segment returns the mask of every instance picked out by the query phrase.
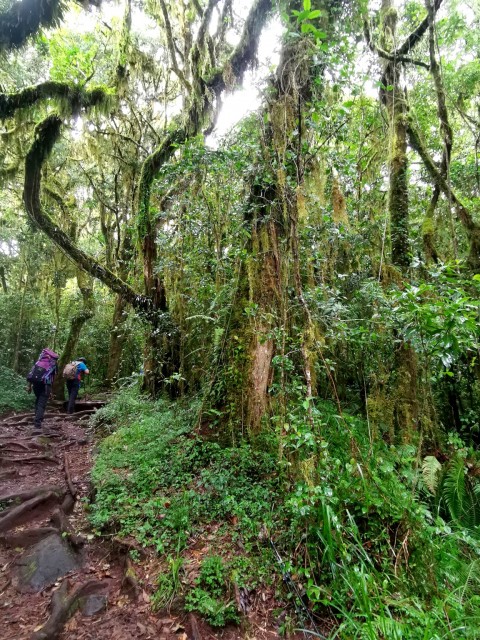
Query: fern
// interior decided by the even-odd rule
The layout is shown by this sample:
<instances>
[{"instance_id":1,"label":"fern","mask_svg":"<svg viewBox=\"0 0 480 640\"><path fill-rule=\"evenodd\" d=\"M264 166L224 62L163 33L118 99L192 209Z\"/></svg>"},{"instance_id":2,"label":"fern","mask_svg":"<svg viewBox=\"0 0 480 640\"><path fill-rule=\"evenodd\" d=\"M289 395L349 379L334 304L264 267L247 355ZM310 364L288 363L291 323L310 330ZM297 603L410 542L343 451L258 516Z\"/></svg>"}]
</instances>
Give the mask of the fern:
<instances>
[{"instance_id":1,"label":"fern","mask_svg":"<svg viewBox=\"0 0 480 640\"><path fill-rule=\"evenodd\" d=\"M450 518L471 531L480 524L480 488L478 483L473 484L467 474L463 459L457 458L451 462L443 477L440 488L440 495L441 499L446 505Z\"/></svg>"},{"instance_id":2,"label":"fern","mask_svg":"<svg viewBox=\"0 0 480 640\"><path fill-rule=\"evenodd\" d=\"M445 475L442 488L442 496L447 506L451 519L461 522L464 511L467 498L467 490L466 486L464 461L458 458L450 464Z\"/></svg>"},{"instance_id":3,"label":"fern","mask_svg":"<svg viewBox=\"0 0 480 640\"><path fill-rule=\"evenodd\" d=\"M464 566L459 573L459 578L463 584L459 589L459 601L463 604L465 598L473 594L477 594L479 592L480 580L480 560L474 560L469 564Z\"/></svg>"},{"instance_id":4,"label":"fern","mask_svg":"<svg viewBox=\"0 0 480 640\"><path fill-rule=\"evenodd\" d=\"M423 480L426 486L431 493L435 495L437 490L439 477L442 467L441 463L437 460L435 456L426 456L423 461L422 466L422 474Z\"/></svg>"}]
</instances>

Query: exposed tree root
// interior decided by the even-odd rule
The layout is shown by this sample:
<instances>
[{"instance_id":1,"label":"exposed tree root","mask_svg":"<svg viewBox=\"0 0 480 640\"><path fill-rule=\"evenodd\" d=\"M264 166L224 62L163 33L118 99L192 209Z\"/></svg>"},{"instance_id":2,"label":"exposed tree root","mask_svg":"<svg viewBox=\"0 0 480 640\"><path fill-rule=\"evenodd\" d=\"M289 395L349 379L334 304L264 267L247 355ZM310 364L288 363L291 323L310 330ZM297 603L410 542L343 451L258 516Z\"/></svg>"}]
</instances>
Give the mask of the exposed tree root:
<instances>
[{"instance_id":1,"label":"exposed tree root","mask_svg":"<svg viewBox=\"0 0 480 640\"><path fill-rule=\"evenodd\" d=\"M146 556L146 552L145 548L140 545L137 541L117 538L116 537L112 539L112 543L115 549L121 557L127 555L131 550L135 550L140 556L144 557Z\"/></svg>"},{"instance_id":2,"label":"exposed tree root","mask_svg":"<svg viewBox=\"0 0 480 640\"><path fill-rule=\"evenodd\" d=\"M7 514L0 517L0 532L6 531L20 524L27 519L31 519L39 508L45 509L47 504L58 502L59 496L55 493L50 491L26 501L17 507L9 509Z\"/></svg>"},{"instance_id":3,"label":"exposed tree root","mask_svg":"<svg viewBox=\"0 0 480 640\"><path fill-rule=\"evenodd\" d=\"M43 445L34 441L29 441L24 443L15 441L8 441L0 443L0 450L3 452L15 453L19 453L22 451L29 451L33 449L42 450L46 447Z\"/></svg>"},{"instance_id":4,"label":"exposed tree root","mask_svg":"<svg viewBox=\"0 0 480 640\"><path fill-rule=\"evenodd\" d=\"M73 510L73 508L75 504L75 500L69 492L65 494L65 496L61 505L61 507L62 511L66 514L70 514Z\"/></svg>"},{"instance_id":5,"label":"exposed tree root","mask_svg":"<svg viewBox=\"0 0 480 640\"><path fill-rule=\"evenodd\" d=\"M66 479L67 484L71 495L74 500L75 500L77 494L77 490L73 483L70 470L68 458L65 452L63 458L64 464L64 468Z\"/></svg>"},{"instance_id":6,"label":"exposed tree root","mask_svg":"<svg viewBox=\"0 0 480 640\"><path fill-rule=\"evenodd\" d=\"M106 584L98 581L90 581L76 588L68 596L68 582L66 579L57 591L53 594L51 606L52 612L49 618L42 628L31 635L29 640L55 640L61 633L65 624L74 614L81 604L81 599L91 595L97 594L106 588Z\"/></svg>"},{"instance_id":7,"label":"exposed tree root","mask_svg":"<svg viewBox=\"0 0 480 640\"><path fill-rule=\"evenodd\" d=\"M0 472L0 481L11 479L19 476L19 473L17 469L13 469L9 470Z\"/></svg>"},{"instance_id":8,"label":"exposed tree root","mask_svg":"<svg viewBox=\"0 0 480 640\"><path fill-rule=\"evenodd\" d=\"M137 576L133 567L132 563L127 555L125 555L124 568L124 575L122 581L122 588L134 601L138 600L140 589Z\"/></svg>"},{"instance_id":9,"label":"exposed tree root","mask_svg":"<svg viewBox=\"0 0 480 640\"><path fill-rule=\"evenodd\" d=\"M62 534L66 534L73 547L78 549L85 545L86 541L84 537L75 533L75 532L67 518L65 512L61 508L54 511L51 517L51 521L54 526L56 530L60 531Z\"/></svg>"},{"instance_id":10,"label":"exposed tree root","mask_svg":"<svg viewBox=\"0 0 480 640\"><path fill-rule=\"evenodd\" d=\"M40 495L50 492L57 494L58 496L63 495L64 491L62 487L58 486L48 485L38 487L18 492L11 492L6 494L0 495L0 502L9 502L13 501L18 502L18 501L23 502Z\"/></svg>"},{"instance_id":11,"label":"exposed tree root","mask_svg":"<svg viewBox=\"0 0 480 640\"><path fill-rule=\"evenodd\" d=\"M33 420L34 416L34 412L28 412L30 413L17 414L4 419L4 420L0 421L0 425L4 425L8 423L17 424L25 420ZM44 419L50 419L58 416L58 413L46 412L44 415Z\"/></svg>"},{"instance_id":12,"label":"exposed tree root","mask_svg":"<svg viewBox=\"0 0 480 640\"><path fill-rule=\"evenodd\" d=\"M191 631L191 636L192 640L202 640L202 637L200 633L196 619L193 613L189 613L189 620Z\"/></svg>"},{"instance_id":13,"label":"exposed tree root","mask_svg":"<svg viewBox=\"0 0 480 640\"><path fill-rule=\"evenodd\" d=\"M0 462L2 465L15 464L31 464L42 463L46 462L55 465L60 464L56 458L45 455L33 455L20 458L0 457Z\"/></svg>"},{"instance_id":14,"label":"exposed tree root","mask_svg":"<svg viewBox=\"0 0 480 640\"><path fill-rule=\"evenodd\" d=\"M0 543L12 548L23 547L29 547L39 542L50 535L58 533L57 529L53 527L39 527L41 528L28 529L16 533L0 536Z\"/></svg>"}]
</instances>

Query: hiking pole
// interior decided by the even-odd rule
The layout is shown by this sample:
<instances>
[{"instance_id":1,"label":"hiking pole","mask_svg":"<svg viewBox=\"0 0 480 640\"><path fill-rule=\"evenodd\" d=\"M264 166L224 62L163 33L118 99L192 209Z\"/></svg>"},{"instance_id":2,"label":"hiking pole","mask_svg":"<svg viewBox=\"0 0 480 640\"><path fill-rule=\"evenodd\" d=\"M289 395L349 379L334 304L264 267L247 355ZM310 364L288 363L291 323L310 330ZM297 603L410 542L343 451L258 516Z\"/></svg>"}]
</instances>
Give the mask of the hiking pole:
<instances>
[{"instance_id":1,"label":"hiking pole","mask_svg":"<svg viewBox=\"0 0 480 640\"><path fill-rule=\"evenodd\" d=\"M309 621L315 631L315 635L323 640L327 640L326 636L320 633L317 627L314 619L311 613L305 604L296 584L291 577L290 573L287 569L284 562L277 549L272 539L269 536L269 541L277 561L281 569L283 581L293 597L293 600L296 612L303 624ZM305 629L301 629L305 638L307 633L311 634L313 633Z\"/></svg>"}]
</instances>

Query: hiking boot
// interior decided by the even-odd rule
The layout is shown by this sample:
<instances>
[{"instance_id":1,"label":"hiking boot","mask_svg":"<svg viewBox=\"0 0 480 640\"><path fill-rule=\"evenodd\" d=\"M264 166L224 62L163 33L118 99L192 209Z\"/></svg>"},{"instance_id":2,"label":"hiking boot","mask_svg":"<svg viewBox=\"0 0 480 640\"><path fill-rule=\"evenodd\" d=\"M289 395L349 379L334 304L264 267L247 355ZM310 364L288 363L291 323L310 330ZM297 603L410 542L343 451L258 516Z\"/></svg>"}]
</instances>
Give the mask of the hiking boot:
<instances>
[{"instance_id":1,"label":"hiking boot","mask_svg":"<svg viewBox=\"0 0 480 640\"><path fill-rule=\"evenodd\" d=\"M34 436L40 436L42 435L42 431L41 427L34 427L34 428L31 435Z\"/></svg>"}]
</instances>

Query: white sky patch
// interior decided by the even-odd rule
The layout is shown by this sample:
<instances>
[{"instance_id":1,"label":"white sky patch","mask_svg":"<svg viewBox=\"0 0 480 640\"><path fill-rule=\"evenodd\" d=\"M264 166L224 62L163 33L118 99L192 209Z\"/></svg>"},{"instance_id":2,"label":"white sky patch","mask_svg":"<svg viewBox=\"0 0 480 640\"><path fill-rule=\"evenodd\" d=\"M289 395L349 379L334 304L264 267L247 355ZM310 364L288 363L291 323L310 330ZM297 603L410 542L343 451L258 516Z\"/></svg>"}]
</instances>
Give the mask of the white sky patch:
<instances>
[{"instance_id":1,"label":"white sky patch","mask_svg":"<svg viewBox=\"0 0 480 640\"><path fill-rule=\"evenodd\" d=\"M15 257L19 255L19 243L15 240L11 240L7 242L5 241L0 241L0 253L6 256L11 257Z\"/></svg>"},{"instance_id":2,"label":"white sky patch","mask_svg":"<svg viewBox=\"0 0 480 640\"><path fill-rule=\"evenodd\" d=\"M262 33L259 43L258 58L258 68L245 74L242 88L229 94L225 93L223 97L223 103L215 129L211 136L207 139L206 144L213 148L217 147L220 139L245 117L259 108L262 102L261 93L267 78L275 69L279 63L281 44L281 37L284 31L283 26L279 18L272 19Z\"/></svg>"}]
</instances>

